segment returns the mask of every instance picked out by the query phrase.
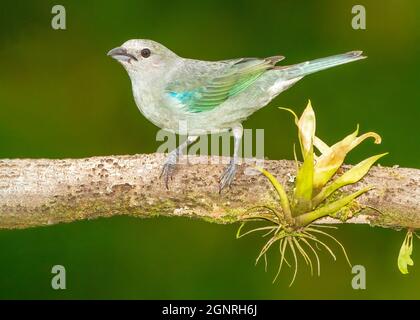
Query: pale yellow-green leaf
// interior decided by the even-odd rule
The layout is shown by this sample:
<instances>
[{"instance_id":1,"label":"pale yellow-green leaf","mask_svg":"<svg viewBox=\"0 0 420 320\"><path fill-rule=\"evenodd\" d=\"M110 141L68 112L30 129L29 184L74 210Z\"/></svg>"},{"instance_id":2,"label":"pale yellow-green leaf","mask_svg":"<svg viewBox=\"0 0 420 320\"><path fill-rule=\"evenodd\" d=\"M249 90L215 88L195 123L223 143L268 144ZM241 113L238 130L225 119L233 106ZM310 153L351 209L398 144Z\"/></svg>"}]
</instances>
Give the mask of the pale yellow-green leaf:
<instances>
[{"instance_id":1,"label":"pale yellow-green leaf","mask_svg":"<svg viewBox=\"0 0 420 320\"><path fill-rule=\"evenodd\" d=\"M358 145L366 139L369 138L374 138L374 143L376 144L380 144L382 140L381 137L377 133L373 132L368 132L356 138L351 144L349 151L356 147Z\"/></svg>"},{"instance_id":2,"label":"pale yellow-green leaf","mask_svg":"<svg viewBox=\"0 0 420 320\"><path fill-rule=\"evenodd\" d=\"M305 160L308 155L308 153L313 151L313 143L315 138L316 122L315 114L310 102L309 100L307 106L297 123L299 132L299 138L301 145L302 150L302 155Z\"/></svg>"},{"instance_id":3,"label":"pale yellow-green leaf","mask_svg":"<svg viewBox=\"0 0 420 320\"><path fill-rule=\"evenodd\" d=\"M295 218L298 225L304 226L322 217L335 214L341 209L347 205L356 198L362 194L372 189L374 187L366 187L362 189L347 196L341 198L333 202L327 204L317 209L307 213L301 215Z\"/></svg>"},{"instance_id":4,"label":"pale yellow-green leaf","mask_svg":"<svg viewBox=\"0 0 420 320\"><path fill-rule=\"evenodd\" d=\"M306 155L312 147L313 142L316 138L315 136L316 124L316 120L314 111L311 104L310 99L300 119L295 112L291 109L287 108L279 107L279 109L289 111L294 117L295 123L298 128L298 133L301 150L303 158L305 159Z\"/></svg>"},{"instance_id":5,"label":"pale yellow-green leaf","mask_svg":"<svg viewBox=\"0 0 420 320\"><path fill-rule=\"evenodd\" d=\"M295 124L298 125L298 123L299 119L297 115L293 110L289 108L279 107L279 109L288 111L289 112L294 116Z\"/></svg>"},{"instance_id":6,"label":"pale yellow-green leaf","mask_svg":"<svg viewBox=\"0 0 420 320\"><path fill-rule=\"evenodd\" d=\"M322 154L329 152L330 147L324 142L319 138L315 136L314 143L314 145L321 153Z\"/></svg>"},{"instance_id":7,"label":"pale yellow-green leaf","mask_svg":"<svg viewBox=\"0 0 420 320\"><path fill-rule=\"evenodd\" d=\"M312 199L314 167L314 162L313 143L315 138L316 120L314 111L309 100L307 106L297 123L299 134L299 140L304 161L301 167L299 168L296 179L296 186L294 190L293 201L292 205L293 209L293 215L298 215L311 209L312 205Z\"/></svg>"},{"instance_id":8,"label":"pale yellow-green leaf","mask_svg":"<svg viewBox=\"0 0 420 320\"><path fill-rule=\"evenodd\" d=\"M412 260L411 256L413 249L413 235L412 231L408 231L405 238L400 250L398 258L398 267L401 273L404 274L408 274L408 266L413 266L414 264L413 260Z\"/></svg>"},{"instance_id":9,"label":"pale yellow-green leaf","mask_svg":"<svg viewBox=\"0 0 420 320\"><path fill-rule=\"evenodd\" d=\"M384 153L367 158L356 165L336 179L330 184L322 189L313 199L312 204L315 207L323 201L328 197L334 192L340 188L346 185L352 184L357 182L365 176L373 164L379 159L388 153Z\"/></svg>"},{"instance_id":10,"label":"pale yellow-green leaf","mask_svg":"<svg viewBox=\"0 0 420 320\"><path fill-rule=\"evenodd\" d=\"M311 209L312 205L313 180L314 166L314 162L312 148L310 149L302 165L299 169L296 179L296 185L294 190L293 201L293 214L298 215Z\"/></svg>"},{"instance_id":11,"label":"pale yellow-green leaf","mask_svg":"<svg viewBox=\"0 0 420 320\"><path fill-rule=\"evenodd\" d=\"M298 125L298 123L299 119L297 115L293 110L289 108L279 107L280 110L284 110L290 112L294 117L294 121L296 125L297 127ZM295 160L297 159L296 155L296 151L294 148ZM302 145L300 139L299 140L299 141L301 149L302 151ZM295 149L295 146L294 147Z\"/></svg>"},{"instance_id":12,"label":"pale yellow-green leaf","mask_svg":"<svg viewBox=\"0 0 420 320\"><path fill-rule=\"evenodd\" d=\"M259 167L255 168L260 171L263 175L267 177L273 186L276 190L280 199L280 203L284 214L284 217L287 221L287 222L291 222L292 218L291 210L290 208L290 204L286 193L284 188L278 180L270 173L264 169ZM281 221L283 217L279 217Z\"/></svg>"},{"instance_id":13,"label":"pale yellow-green leaf","mask_svg":"<svg viewBox=\"0 0 420 320\"><path fill-rule=\"evenodd\" d=\"M364 140L370 137L374 138L376 144L381 142L380 136L375 133L371 132L364 134L357 138L358 131L358 127L356 131L346 137L342 140L330 147L328 151L323 153L317 160L314 170L314 189L318 190L322 188L336 172L343 162L348 152L358 145Z\"/></svg>"},{"instance_id":14,"label":"pale yellow-green leaf","mask_svg":"<svg viewBox=\"0 0 420 320\"><path fill-rule=\"evenodd\" d=\"M342 140L332 146L328 150L324 150L319 158L318 156L317 162L314 169L314 189L318 189L322 188L335 173L342 164L347 153L347 146L351 145L352 141L357 137L358 131L358 126L356 130L351 134L347 136Z\"/></svg>"},{"instance_id":15,"label":"pale yellow-green leaf","mask_svg":"<svg viewBox=\"0 0 420 320\"><path fill-rule=\"evenodd\" d=\"M294 143L293 148L293 152L295 164L296 172L298 172L299 168L299 163L297 157L296 150L296 146Z\"/></svg>"}]
</instances>

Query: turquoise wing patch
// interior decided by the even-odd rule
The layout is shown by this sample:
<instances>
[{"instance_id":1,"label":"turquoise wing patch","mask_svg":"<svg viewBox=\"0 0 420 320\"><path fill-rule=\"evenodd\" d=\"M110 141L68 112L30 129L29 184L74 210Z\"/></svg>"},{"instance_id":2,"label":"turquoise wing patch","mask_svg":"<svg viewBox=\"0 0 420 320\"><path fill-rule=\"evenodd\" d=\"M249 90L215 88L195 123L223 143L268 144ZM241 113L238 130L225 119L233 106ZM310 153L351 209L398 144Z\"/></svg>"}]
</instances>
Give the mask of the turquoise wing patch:
<instances>
[{"instance_id":1,"label":"turquoise wing patch","mask_svg":"<svg viewBox=\"0 0 420 320\"><path fill-rule=\"evenodd\" d=\"M221 74L207 80L199 86L193 88L189 88L185 90L168 90L168 94L183 104L188 112L197 113L209 111L215 108L231 97L241 92L253 83L264 73L268 70L273 68L275 63L283 57L272 57L265 59L248 58L242 59L231 65Z\"/></svg>"}]
</instances>

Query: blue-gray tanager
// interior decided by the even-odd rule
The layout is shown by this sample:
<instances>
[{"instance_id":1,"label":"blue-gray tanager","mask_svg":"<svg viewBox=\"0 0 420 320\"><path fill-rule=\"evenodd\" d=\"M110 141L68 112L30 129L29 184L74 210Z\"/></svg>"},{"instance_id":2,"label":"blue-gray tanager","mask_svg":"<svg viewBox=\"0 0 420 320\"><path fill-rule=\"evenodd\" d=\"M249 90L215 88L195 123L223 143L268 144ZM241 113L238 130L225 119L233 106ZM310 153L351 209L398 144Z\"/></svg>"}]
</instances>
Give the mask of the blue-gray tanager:
<instances>
[{"instance_id":1,"label":"blue-gray tanager","mask_svg":"<svg viewBox=\"0 0 420 320\"><path fill-rule=\"evenodd\" d=\"M163 167L162 172L166 187L174 171L178 158L189 145L197 141L199 135L207 133L217 133L232 130L234 138L234 153L230 163L221 175L219 190L231 185L237 169L238 156L243 130L241 123L249 116L266 105L279 94L289 88L306 75L335 66L365 58L359 50L287 66L275 66L284 56L276 56L265 58L243 58L220 61L205 61L182 58L156 41L139 39L126 41L122 46L109 50L108 55L119 61L127 71L131 80L134 98L139 109L145 117L157 126L175 133L179 133L181 121L187 127L188 139L170 153Z\"/></svg>"}]
</instances>

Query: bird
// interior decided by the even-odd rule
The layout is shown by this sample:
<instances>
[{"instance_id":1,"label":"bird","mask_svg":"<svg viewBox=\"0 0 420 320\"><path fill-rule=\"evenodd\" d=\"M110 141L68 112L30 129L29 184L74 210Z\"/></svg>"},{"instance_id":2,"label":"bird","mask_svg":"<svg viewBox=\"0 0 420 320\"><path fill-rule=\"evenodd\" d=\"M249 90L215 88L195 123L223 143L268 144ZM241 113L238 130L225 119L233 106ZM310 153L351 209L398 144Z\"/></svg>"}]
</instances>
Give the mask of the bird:
<instances>
[{"instance_id":1,"label":"bird","mask_svg":"<svg viewBox=\"0 0 420 320\"><path fill-rule=\"evenodd\" d=\"M130 78L135 102L141 113L157 127L179 135L181 121L187 129L187 139L175 149L169 152L161 172L166 188L169 189L169 181L174 174L178 159L189 146L198 140L200 135L231 131L234 139L233 156L220 177L219 184L219 192L233 183L238 168L240 143L243 133L242 122L255 112L265 106L278 95L292 86L307 75L336 66L366 58L361 51L354 51L286 66L276 65L285 58L280 55L263 58L248 57L216 61L208 61L183 58L156 41L145 39L132 39L111 50L106 54L118 61L126 70Z\"/></svg>"}]
</instances>

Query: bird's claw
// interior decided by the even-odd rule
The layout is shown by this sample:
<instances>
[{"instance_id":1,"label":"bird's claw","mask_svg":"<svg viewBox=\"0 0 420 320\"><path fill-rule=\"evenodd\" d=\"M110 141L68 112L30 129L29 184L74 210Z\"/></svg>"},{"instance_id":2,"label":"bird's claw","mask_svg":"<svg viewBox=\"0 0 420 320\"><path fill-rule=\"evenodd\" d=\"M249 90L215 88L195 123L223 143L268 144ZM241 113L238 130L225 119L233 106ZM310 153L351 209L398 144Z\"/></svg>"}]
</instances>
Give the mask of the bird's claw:
<instances>
[{"instance_id":1,"label":"bird's claw","mask_svg":"<svg viewBox=\"0 0 420 320\"><path fill-rule=\"evenodd\" d=\"M230 187L230 186L233 181L234 180L237 169L237 164L232 160L229 164L225 169L220 178L219 183L219 195L225 187Z\"/></svg>"},{"instance_id":2,"label":"bird's claw","mask_svg":"<svg viewBox=\"0 0 420 320\"><path fill-rule=\"evenodd\" d=\"M176 167L176 157L169 155L167 159L162 168L161 175L160 173L160 178L164 177L163 178L165 185L166 189L169 190L169 180L172 180Z\"/></svg>"}]
</instances>

